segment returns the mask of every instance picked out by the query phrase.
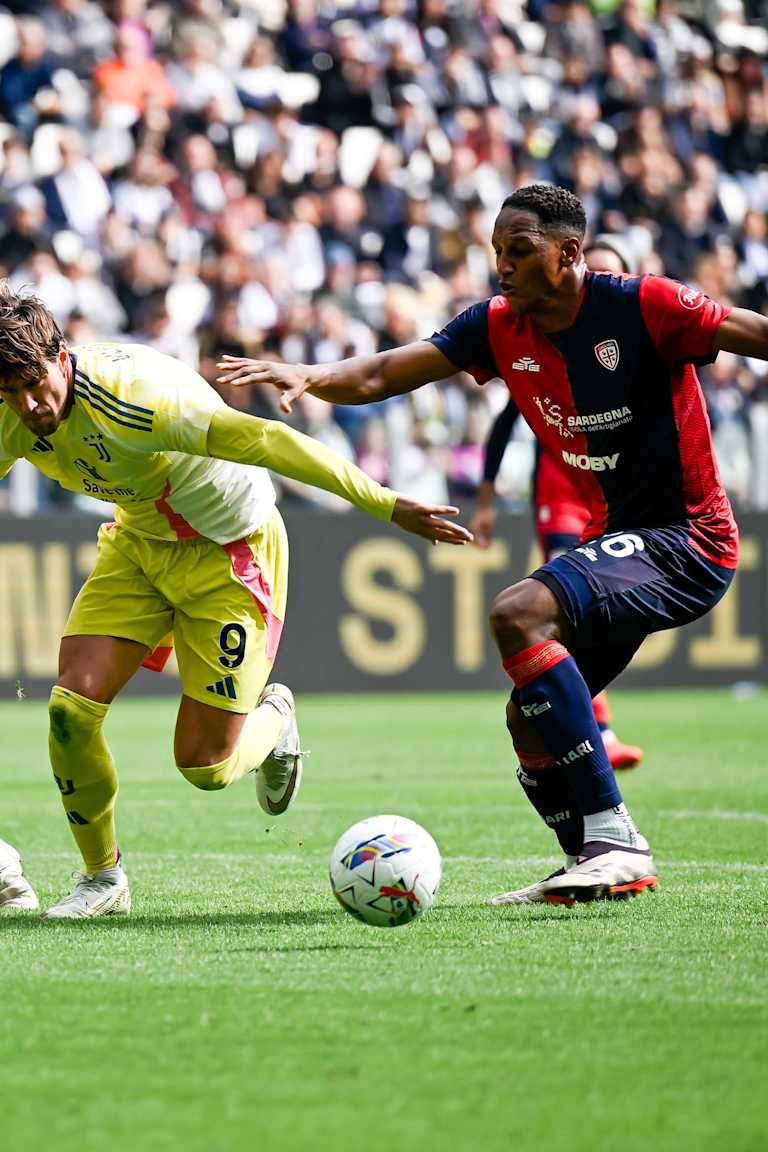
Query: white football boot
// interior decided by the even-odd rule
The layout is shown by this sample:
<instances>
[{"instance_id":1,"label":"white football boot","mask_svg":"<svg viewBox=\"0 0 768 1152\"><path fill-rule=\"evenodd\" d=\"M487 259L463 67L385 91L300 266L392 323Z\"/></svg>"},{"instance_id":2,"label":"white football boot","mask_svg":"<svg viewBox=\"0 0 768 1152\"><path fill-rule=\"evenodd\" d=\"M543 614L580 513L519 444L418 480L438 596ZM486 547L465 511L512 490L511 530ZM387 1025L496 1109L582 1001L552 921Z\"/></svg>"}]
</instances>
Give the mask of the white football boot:
<instances>
[{"instance_id":1,"label":"white football boot","mask_svg":"<svg viewBox=\"0 0 768 1152\"><path fill-rule=\"evenodd\" d=\"M271 815L281 815L286 811L298 793L302 776L302 757L293 694L287 686L273 682L265 687L258 701L259 706L266 703L276 708L284 717L284 726L275 748L256 771L256 789L258 802L263 810Z\"/></svg>"},{"instance_id":2,"label":"white football boot","mask_svg":"<svg viewBox=\"0 0 768 1152\"><path fill-rule=\"evenodd\" d=\"M546 884L555 877L559 877L565 874L566 869L562 867L543 880L520 889L498 894L492 897L489 902L494 905L521 904L531 904L545 902Z\"/></svg>"},{"instance_id":3,"label":"white football boot","mask_svg":"<svg viewBox=\"0 0 768 1152\"><path fill-rule=\"evenodd\" d=\"M73 889L56 904L42 913L42 918L59 919L70 919L91 918L99 916L126 915L131 912L131 900L127 876L119 863L112 868L92 874L80 874Z\"/></svg>"},{"instance_id":4,"label":"white football boot","mask_svg":"<svg viewBox=\"0 0 768 1152\"><path fill-rule=\"evenodd\" d=\"M651 852L607 841L591 841L584 844L575 864L561 874L555 874L543 883L545 902L570 906L576 903L603 900L625 899L656 888L658 881L657 873Z\"/></svg>"},{"instance_id":5,"label":"white football boot","mask_svg":"<svg viewBox=\"0 0 768 1152\"><path fill-rule=\"evenodd\" d=\"M9 910L35 910L39 907L37 895L23 873L22 863L18 851L11 845L0 839L0 913Z\"/></svg>"}]
</instances>

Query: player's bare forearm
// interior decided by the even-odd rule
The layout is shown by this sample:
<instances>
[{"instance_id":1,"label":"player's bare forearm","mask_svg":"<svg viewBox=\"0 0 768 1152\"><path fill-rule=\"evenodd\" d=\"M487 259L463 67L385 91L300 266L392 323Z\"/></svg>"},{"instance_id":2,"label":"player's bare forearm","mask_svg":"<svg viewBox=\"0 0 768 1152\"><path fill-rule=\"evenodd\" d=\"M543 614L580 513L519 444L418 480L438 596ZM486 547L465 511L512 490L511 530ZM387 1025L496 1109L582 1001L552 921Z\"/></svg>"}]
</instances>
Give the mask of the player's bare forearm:
<instances>
[{"instance_id":1,"label":"player's bare forearm","mask_svg":"<svg viewBox=\"0 0 768 1152\"><path fill-rule=\"evenodd\" d=\"M713 340L713 349L730 352L759 359L768 360L768 317L745 309L734 309L716 329Z\"/></svg>"},{"instance_id":2,"label":"player's bare forearm","mask_svg":"<svg viewBox=\"0 0 768 1152\"><path fill-rule=\"evenodd\" d=\"M484 549L489 547L492 542L496 522L495 499L495 486L493 481L484 480L478 488L476 508L469 525L470 530L474 536L474 543L479 547Z\"/></svg>"},{"instance_id":3,"label":"player's bare forearm","mask_svg":"<svg viewBox=\"0 0 768 1152\"><path fill-rule=\"evenodd\" d=\"M217 365L223 371L218 382L238 384L269 384L281 393L280 407L289 413L295 401L306 391L331 403L359 405L366 404L409 392L429 382L455 374L456 368L428 341L419 341L402 347L370 356L355 357L329 364L317 365L294 365L226 356Z\"/></svg>"},{"instance_id":4,"label":"player's bare forearm","mask_svg":"<svg viewBox=\"0 0 768 1152\"><path fill-rule=\"evenodd\" d=\"M494 507L495 503L495 484L493 480L483 480L478 487L477 494L477 506L483 508Z\"/></svg>"}]
</instances>

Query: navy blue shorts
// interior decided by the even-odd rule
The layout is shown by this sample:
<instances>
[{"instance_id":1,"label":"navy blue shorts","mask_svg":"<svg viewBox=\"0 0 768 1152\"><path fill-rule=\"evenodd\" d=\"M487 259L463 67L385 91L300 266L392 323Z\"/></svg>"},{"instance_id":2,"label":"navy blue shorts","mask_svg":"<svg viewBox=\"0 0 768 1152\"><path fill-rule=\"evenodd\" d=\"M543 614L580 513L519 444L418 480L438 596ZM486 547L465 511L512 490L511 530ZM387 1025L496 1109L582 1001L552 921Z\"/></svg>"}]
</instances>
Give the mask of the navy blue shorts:
<instances>
[{"instance_id":1,"label":"navy blue shorts","mask_svg":"<svg viewBox=\"0 0 768 1152\"><path fill-rule=\"evenodd\" d=\"M545 560L547 561L577 546L579 541L579 535L568 533L541 533L540 540L543 549Z\"/></svg>"},{"instance_id":2,"label":"navy blue shorts","mask_svg":"<svg viewBox=\"0 0 768 1152\"><path fill-rule=\"evenodd\" d=\"M686 624L709 612L728 590L734 571L709 561L692 547L685 526L660 528L643 528L628 532L605 534L552 559L530 575L551 589L574 631L568 646L594 696L625 668L648 634Z\"/></svg>"}]
</instances>

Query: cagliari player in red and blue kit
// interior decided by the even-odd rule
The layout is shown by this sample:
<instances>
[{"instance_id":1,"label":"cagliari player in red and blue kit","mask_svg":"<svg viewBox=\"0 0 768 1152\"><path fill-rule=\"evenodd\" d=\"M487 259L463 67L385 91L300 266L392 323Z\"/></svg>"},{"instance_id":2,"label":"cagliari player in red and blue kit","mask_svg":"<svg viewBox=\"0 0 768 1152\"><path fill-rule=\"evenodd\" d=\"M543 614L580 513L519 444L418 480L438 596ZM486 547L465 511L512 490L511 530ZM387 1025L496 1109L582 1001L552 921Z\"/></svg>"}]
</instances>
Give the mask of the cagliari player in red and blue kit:
<instances>
[{"instance_id":1,"label":"cagliari player in red and blue kit","mask_svg":"<svg viewBox=\"0 0 768 1152\"><path fill-rule=\"evenodd\" d=\"M580 496L569 465L558 455L547 450L537 440L531 486L531 496L537 540L544 559L548 560L577 546L590 519L590 513ZM496 480L509 442L521 412L511 395L508 402L494 420L484 448L483 478L478 490L476 508L469 527L479 548L490 547L496 523ZM620 739L613 730L607 692L602 691L593 700L593 709L611 765L616 770L634 768L642 761L643 749ZM584 250L585 264L590 271L610 271L619 274L633 274L633 257L618 236L604 234L596 236Z\"/></svg>"},{"instance_id":2,"label":"cagliari player in red and blue kit","mask_svg":"<svg viewBox=\"0 0 768 1152\"><path fill-rule=\"evenodd\" d=\"M582 202L562 188L531 184L504 200L492 236L501 293L466 310L432 338L372 356L315 366L228 361L228 379L272 383L281 391L284 410L306 390L333 403L367 403L410 391L466 368L480 382L499 375L540 442L567 465L591 517L580 544L498 595L491 608L491 629L514 688L507 707L507 722L519 760L518 778L529 800L557 836L566 857L564 866L541 882L495 898L497 903L575 902L632 895L657 885L656 869L647 844L625 807L592 710L592 697L624 669L647 634L693 621L710 610L727 591L738 559L738 532L714 457L707 414L694 366L712 361L721 349L768 360L768 318L742 309L727 309L694 289L663 278L588 273L582 255L586 224Z\"/></svg>"}]
</instances>

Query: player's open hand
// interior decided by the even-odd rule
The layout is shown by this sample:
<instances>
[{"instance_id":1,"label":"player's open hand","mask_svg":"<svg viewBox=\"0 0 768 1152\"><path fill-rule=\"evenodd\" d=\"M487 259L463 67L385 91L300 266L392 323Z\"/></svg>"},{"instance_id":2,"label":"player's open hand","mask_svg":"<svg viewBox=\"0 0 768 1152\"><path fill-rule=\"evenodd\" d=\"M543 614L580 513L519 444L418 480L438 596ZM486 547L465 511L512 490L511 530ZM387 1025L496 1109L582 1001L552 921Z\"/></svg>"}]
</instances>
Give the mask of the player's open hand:
<instances>
[{"instance_id":1,"label":"player's open hand","mask_svg":"<svg viewBox=\"0 0 768 1152\"><path fill-rule=\"evenodd\" d=\"M469 527L474 537L474 544L481 549L488 549L492 542L496 519L496 512L494 506L484 505L478 505L471 519Z\"/></svg>"},{"instance_id":2,"label":"player's open hand","mask_svg":"<svg viewBox=\"0 0 768 1152\"><path fill-rule=\"evenodd\" d=\"M398 495L391 520L404 530L431 540L433 544L444 542L459 545L471 543L473 539L472 534L464 527L443 517L458 515L459 509L452 506L438 506L426 505L404 496Z\"/></svg>"},{"instance_id":3,"label":"player's open hand","mask_svg":"<svg viewBox=\"0 0 768 1152\"><path fill-rule=\"evenodd\" d=\"M305 365L290 365L282 363L224 355L216 366L224 372L217 379L217 383L232 384L239 386L251 384L267 384L273 386L281 393L279 405L282 411L290 414L294 402L306 391L310 384Z\"/></svg>"}]
</instances>

